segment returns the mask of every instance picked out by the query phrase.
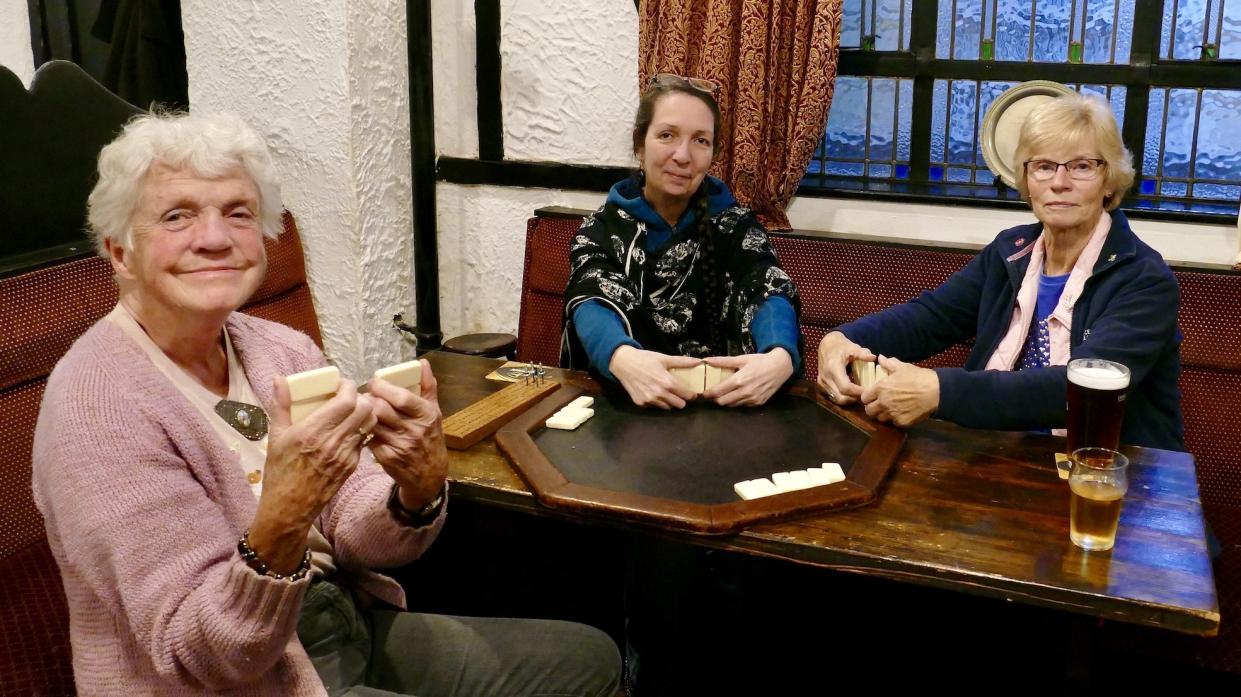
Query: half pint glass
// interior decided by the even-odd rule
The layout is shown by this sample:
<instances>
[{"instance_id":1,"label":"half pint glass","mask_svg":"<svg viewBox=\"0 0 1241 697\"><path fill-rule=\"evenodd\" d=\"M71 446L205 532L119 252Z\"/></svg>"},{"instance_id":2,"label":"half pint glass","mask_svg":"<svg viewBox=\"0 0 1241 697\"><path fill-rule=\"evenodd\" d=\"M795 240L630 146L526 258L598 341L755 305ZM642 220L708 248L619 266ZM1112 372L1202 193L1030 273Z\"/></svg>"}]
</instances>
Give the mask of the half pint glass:
<instances>
[{"instance_id":1,"label":"half pint glass","mask_svg":"<svg viewBox=\"0 0 1241 697\"><path fill-rule=\"evenodd\" d=\"M1067 453L1086 447L1100 447L1114 450L1118 448L1125 406L1125 397L1130 379L1130 372L1124 365L1103 359L1088 358L1071 360L1067 367L1068 378L1067 401Z\"/></svg>"},{"instance_id":2,"label":"half pint glass","mask_svg":"<svg viewBox=\"0 0 1241 697\"><path fill-rule=\"evenodd\" d=\"M1110 449L1089 447L1076 450L1070 456L1072 467L1069 479L1071 494L1070 525L1070 538L1074 544L1088 551L1102 551L1111 549L1115 541L1122 501L1128 486L1127 459L1123 454Z\"/></svg>"}]
</instances>

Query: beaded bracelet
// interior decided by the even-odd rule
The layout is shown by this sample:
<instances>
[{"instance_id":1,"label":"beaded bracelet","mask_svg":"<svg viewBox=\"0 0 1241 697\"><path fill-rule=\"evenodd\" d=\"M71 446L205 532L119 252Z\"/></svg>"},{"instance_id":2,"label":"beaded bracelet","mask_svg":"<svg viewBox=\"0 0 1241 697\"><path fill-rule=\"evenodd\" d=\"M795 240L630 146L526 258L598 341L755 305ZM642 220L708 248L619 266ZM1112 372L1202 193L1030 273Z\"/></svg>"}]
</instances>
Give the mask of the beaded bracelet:
<instances>
[{"instance_id":1,"label":"beaded bracelet","mask_svg":"<svg viewBox=\"0 0 1241 697\"><path fill-rule=\"evenodd\" d=\"M311 567L311 552L308 546L297 569L288 575L272 572L250 545L249 536L250 530L246 529L238 542L237 549L240 556L257 574L280 580L287 580L291 582L299 581L307 575Z\"/></svg>"}]
</instances>

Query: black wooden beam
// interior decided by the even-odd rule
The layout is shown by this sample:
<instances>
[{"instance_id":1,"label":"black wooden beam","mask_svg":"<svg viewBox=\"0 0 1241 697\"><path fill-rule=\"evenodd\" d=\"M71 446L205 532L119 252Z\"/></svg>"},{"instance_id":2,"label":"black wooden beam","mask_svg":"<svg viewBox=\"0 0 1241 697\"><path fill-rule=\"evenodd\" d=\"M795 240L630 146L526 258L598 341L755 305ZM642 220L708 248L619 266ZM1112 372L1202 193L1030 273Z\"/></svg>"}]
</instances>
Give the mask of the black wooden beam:
<instances>
[{"instance_id":1,"label":"black wooden beam","mask_svg":"<svg viewBox=\"0 0 1241 697\"><path fill-rule=\"evenodd\" d=\"M1019 82L1040 79L1052 80L1065 83L1108 84L1151 84L1174 87L1241 88L1241 61L1231 60L1197 61L1154 61L1147 63L1137 63L1126 65L1009 62L1005 61L961 61L942 59L925 59L913 53L887 53L856 51L842 51L838 69L838 75L877 77L929 77L933 79L957 79Z\"/></svg>"},{"instance_id":2,"label":"black wooden beam","mask_svg":"<svg viewBox=\"0 0 1241 697\"><path fill-rule=\"evenodd\" d=\"M439 300L435 160L434 110L431 38L431 0L406 0L409 85L415 303L416 315L415 335L419 352L439 348L442 342Z\"/></svg>"},{"instance_id":3,"label":"black wooden beam","mask_svg":"<svg viewBox=\"0 0 1241 697\"><path fill-rule=\"evenodd\" d=\"M1137 76L1126 83L1126 101L1124 121L1122 125L1122 139L1131 152L1136 176L1134 190L1138 189L1142 174L1150 92L1150 87L1146 76ZM1135 4L1133 31L1130 53L1130 64L1136 68L1147 69L1157 60L1160 43L1162 0L1138 0Z\"/></svg>"},{"instance_id":4,"label":"black wooden beam","mask_svg":"<svg viewBox=\"0 0 1241 697\"><path fill-rule=\"evenodd\" d=\"M499 0L475 0L476 25L477 29L476 44L477 116L480 160L504 160L504 155L501 86L501 56L500 52L501 28L501 13Z\"/></svg>"},{"instance_id":5,"label":"black wooden beam","mask_svg":"<svg viewBox=\"0 0 1241 697\"><path fill-rule=\"evenodd\" d=\"M580 165L538 162L479 160L444 156L438 159L438 179L448 183L474 185L484 184L489 185L607 192L613 184L629 176L630 170L618 167Z\"/></svg>"},{"instance_id":6,"label":"black wooden beam","mask_svg":"<svg viewBox=\"0 0 1241 697\"><path fill-rule=\"evenodd\" d=\"M914 74L911 114L910 157L910 179L914 181L924 181L928 179L934 80L933 76ZM914 2L911 8L911 53L903 54L916 63L926 63L934 59L937 18L934 3ZM846 54L841 52L842 62Z\"/></svg>"}]
</instances>

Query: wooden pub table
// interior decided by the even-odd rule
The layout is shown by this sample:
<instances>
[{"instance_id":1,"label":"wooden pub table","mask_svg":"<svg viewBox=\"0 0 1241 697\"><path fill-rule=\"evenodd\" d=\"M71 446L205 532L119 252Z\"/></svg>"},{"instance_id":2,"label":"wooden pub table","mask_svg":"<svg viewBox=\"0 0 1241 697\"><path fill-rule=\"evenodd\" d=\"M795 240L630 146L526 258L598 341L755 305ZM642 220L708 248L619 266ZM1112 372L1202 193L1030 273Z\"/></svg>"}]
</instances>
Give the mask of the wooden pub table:
<instances>
[{"instance_id":1,"label":"wooden pub table","mask_svg":"<svg viewBox=\"0 0 1241 697\"><path fill-rule=\"evenodd\" d=\"M698 535L674 531L663 532L696 544L1050 608L1197 635L1216 635L1220 619L1192 456L1186 453L1123 446L1130 461L1130 486L1124 502L1116 545L1108 552L1084 552L1069 541L1069 488L1057 475L1053 455L1064 446L1063 438L1037 434L972 430L932 420L910 430L890 475L871 503L856 508L820 512L778 522L756 524L732 535ZM487 438L465 451L449 451L453 497L531 513L632 528L644 526L620 518L552 508L540 504L497 447L494 438ZM442 410L448 416L505 385L484 379L501 361L436 352L427 355L437 379ZM589 388L591 378L579 372L549 369L552 379Z\"/></svg>"}]
</instances>

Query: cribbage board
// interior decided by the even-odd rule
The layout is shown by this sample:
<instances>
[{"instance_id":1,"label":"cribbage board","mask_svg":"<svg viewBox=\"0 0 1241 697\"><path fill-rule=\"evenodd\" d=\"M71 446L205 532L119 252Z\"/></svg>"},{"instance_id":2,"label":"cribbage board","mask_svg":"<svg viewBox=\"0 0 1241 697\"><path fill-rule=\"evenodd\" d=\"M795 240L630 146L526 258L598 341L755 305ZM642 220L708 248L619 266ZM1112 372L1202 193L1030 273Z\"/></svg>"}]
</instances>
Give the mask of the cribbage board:
<instances>
[{"instance_id":1,"label":"cribbage board","mask_svg":"<svg viewBox=\"0 0 1241 697\"><path fill-rule=\"evenodd\" d=\"M498 429L520 413L545 396L559 389L559 383L544 377L512 383L453 414L443 419L443 431L448 448L461 450L469 448Z\"/></svg>"}]
</instances>

